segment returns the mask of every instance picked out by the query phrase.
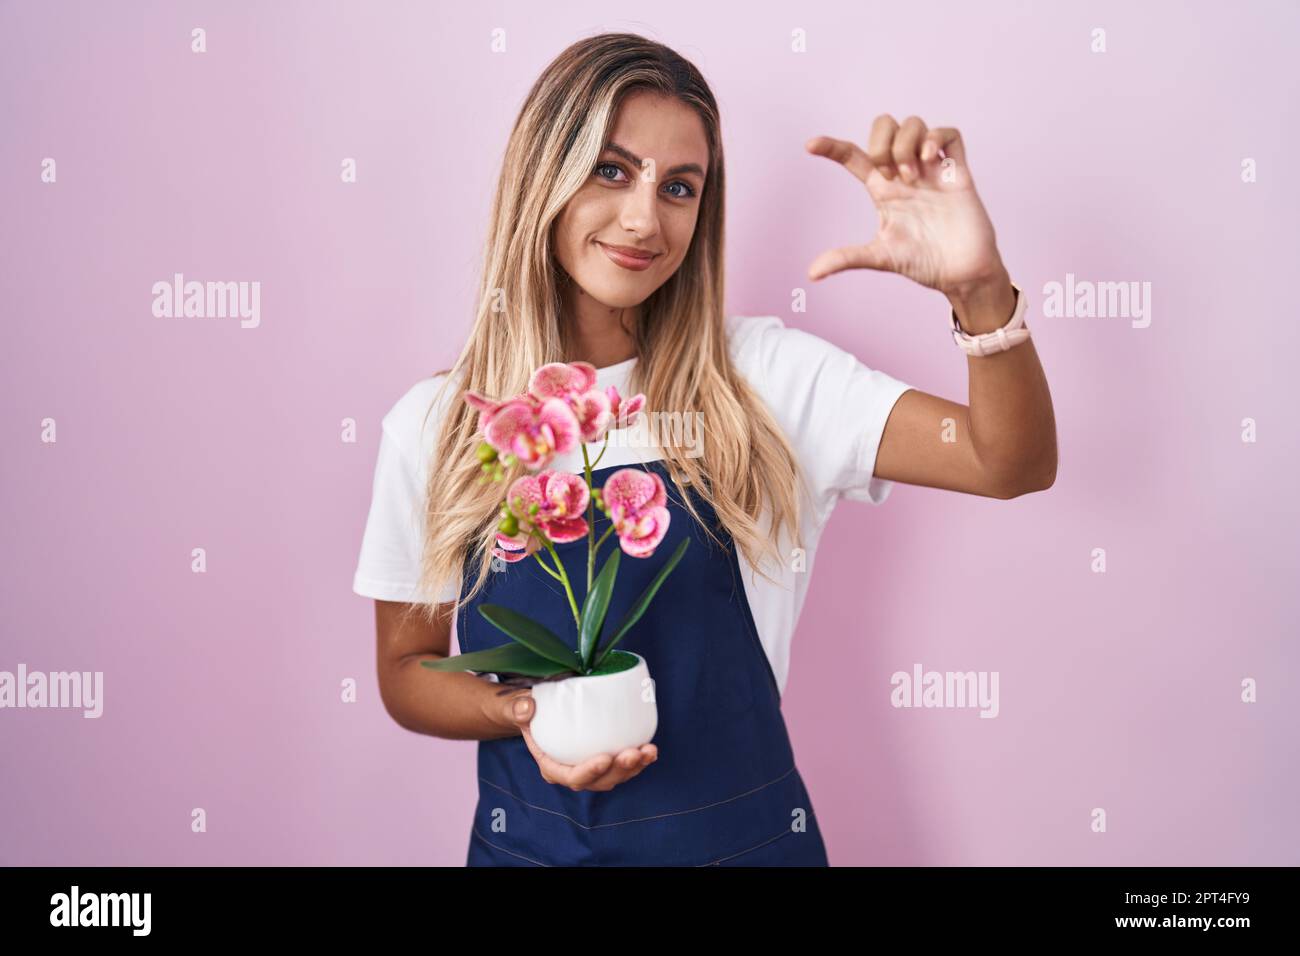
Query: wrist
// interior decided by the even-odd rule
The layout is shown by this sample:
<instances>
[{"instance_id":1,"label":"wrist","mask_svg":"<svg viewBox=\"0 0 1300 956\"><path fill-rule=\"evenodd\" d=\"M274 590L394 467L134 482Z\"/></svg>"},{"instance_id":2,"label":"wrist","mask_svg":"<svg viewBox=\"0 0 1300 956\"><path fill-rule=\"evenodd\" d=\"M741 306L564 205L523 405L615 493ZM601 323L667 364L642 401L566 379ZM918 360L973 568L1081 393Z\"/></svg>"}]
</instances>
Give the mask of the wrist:
<instances>
[{"instance_id":1,"label":"wrist","mask_svg":"<svg viewBox=\"0 0 1300 956\"><path fill-rule=\"evenodd\" d=\"M1012 316L1016 305L1016 294L1008 272L1001 267L995 275L947 293L948 300L962 330L971 336L995 331L1004 326Z\"/></svg>"}]
</instances>

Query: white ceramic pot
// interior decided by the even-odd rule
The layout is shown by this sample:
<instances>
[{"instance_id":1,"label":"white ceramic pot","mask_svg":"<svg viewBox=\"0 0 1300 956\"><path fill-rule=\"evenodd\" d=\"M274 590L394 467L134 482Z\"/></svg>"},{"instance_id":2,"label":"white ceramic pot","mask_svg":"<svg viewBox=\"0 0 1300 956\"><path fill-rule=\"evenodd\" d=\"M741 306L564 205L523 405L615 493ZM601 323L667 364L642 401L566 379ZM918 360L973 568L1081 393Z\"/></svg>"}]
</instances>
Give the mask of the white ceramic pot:
<instances>
[{"instance_id":1,"label":"white ceramic pot","mask_svg":"<svg viewBox=\"0 0 1300 956\"><path fill-rule=\"evenodd\" d=\"M576 764L601 753L617 754L621 750L650 742L656 732L658 720L653 681L644 658L635 654L637 664L625 670L609 674L578 676L535 684L531 688L536 710L529 724L531 734L541 750L562 763Z\"/></svg>"}]
</instances>

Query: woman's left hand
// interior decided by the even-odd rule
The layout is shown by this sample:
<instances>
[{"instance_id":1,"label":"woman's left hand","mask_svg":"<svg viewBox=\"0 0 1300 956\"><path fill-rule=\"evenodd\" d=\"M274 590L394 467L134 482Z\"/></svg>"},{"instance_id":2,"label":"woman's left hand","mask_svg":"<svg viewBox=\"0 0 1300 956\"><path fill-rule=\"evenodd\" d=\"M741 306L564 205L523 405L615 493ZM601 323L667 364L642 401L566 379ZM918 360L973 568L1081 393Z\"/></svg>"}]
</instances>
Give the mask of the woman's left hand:
<instances>
[{"instance_id":1,"label":"woman's left hand","mask_svg":"<svg viewBox=\"0 0 1300 956\"><path fill-rule=\"evenodd\" d=\"M964 145L958 130L951 128L928 129L920 117L908 117L901 126L888 113L875 118L865 151L853 142L824 136L815 137L806 144L807 151L838 161L865 186L879 213L879 232L869 243L825 250L810 265L809 278L816 280L845 269L864 268L895 272L954 298L962 298L987 283L999 283L1006 273L996 245L995 230L978 196L966 162Z\"/></svg>"}]
</instances>

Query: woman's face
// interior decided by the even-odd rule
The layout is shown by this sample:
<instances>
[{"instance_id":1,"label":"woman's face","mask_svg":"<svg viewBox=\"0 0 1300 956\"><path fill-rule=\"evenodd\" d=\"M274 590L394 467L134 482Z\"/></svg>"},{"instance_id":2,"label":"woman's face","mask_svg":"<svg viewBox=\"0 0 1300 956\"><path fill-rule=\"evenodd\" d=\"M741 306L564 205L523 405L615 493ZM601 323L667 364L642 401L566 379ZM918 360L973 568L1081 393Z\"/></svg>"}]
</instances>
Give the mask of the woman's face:
<instances>
[{"instance_id":1,"label":"woman's face","mask_svg":"<svg viewBox=\"0 0 1300 956\"><path fill-rule=\"evenodd\" d=\"M640 303L672 276L684 258L694 234L708 161L708 149L703 122L693 110L678 100L646 92L630 93L618 110L613 130L586 184L570 199L558 218L555 230L555 253L562 268L590 297L611 308L626 308Z\"/></svg>"}]
</instances>

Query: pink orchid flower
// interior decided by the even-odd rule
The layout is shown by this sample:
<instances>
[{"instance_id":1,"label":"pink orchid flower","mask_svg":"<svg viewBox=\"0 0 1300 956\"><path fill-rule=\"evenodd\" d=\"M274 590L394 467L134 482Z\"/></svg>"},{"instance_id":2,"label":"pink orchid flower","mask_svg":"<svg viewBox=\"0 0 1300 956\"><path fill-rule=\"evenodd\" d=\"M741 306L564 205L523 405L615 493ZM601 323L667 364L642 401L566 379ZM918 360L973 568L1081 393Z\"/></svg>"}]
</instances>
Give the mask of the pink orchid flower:
<instances>
[{"instance_id":1,"label":"pink orchid flower","mask_svg":"<svg viewBox=\"0 0 1300 956\"><path fill-rule=\"evenodd\" d=\"M662 540L669 526L670 514L666 507L666 489L663 481L657 473L635 468L624 468L613 473L606 482L602 491L602 498L619 539L623 551L632 557L649 557Z\"/></svg>"},{"instance_id":2,"label":"pink orchid flower","mask_svg":"<svg viewBox=\"0 0 1300 956\"><path fill-rule=\"evenodd\" d=\"M521 533L514 536L509 536L497 531L496 536L499 545L491 550L493 555L509 563L513 563L523 560L542 547L534 535L526 533Z\"/></svg>"},{"instance_id":3,"label":"pink orchid flower","mask_svg":"<svg viewBox=\"0 0 1300 956\"><path fill-rule=\"evenodd\" d=\"M529 392L539 399L557 398L566 401L579 422L581 437L584 442L599 441L608 429L612 417L608 395L596 388L597 372L594 366L586 362L567 363L548 363L538 368L530 379Z\"/></svg>"},{"instance_id":4,"label":"pink orchid flower","mask_svg":"<svg viewBox=\"0 0 1300 956\"><path fill-rule=\"evenodd\" d=\"M467 389L463 394L464 401L479 411L478 428L479 432L485 434L491 419L507 402L498 402L484 396L477 392ZM525 394L515 397L519 399L527 399L531 397Z\"/></svg>"},{"instance_id":5,"label":"pink orchid flower","mask_svg":"<svg viewBox=\"0 0 1300 956\"><path fill-rule=\"evenodd\" d=\"M528 391L539 398L562 397L571 393L583 393L594 389L597 378L597 371L592 364L585 362L577 362L567 363L555 362L543 365L536 369L530 380Z\"/></svg>"},{"instance_id":6,"label":"pink orchid flower","mask_svg":"<svg viewBox=\"0 0 1300 956\"><path fill-rule=\"evenodd\" d=\"M584 479L575 474L547 470L537 475L521 476L512 483L507 494L507 505L518 520L522 535L532 536L527 533L534 528L540 530L554 543L563 543L577 540L588 534L588 525L583 515L589 504L589 489ZM536 513L529 513L533 504L538 505Z\"/></svg>"},{"instance_id":7,"label":"pink orchid flower","mask_svg":"<svg viewBox=\"0 0 1300 956\"><path fill-rule=\"evenodd\" d=\"M537 403L527 398L515 398L502 403L494 409L480 408L480 420L487 416L486 427L482 430L486 441L501 454L511 453L532 472L544 468L556 455L565 453L576 447L580 436L579 423L572 409L563 399L551 398Z\"/></svg>"},{"instance_id":8,"label":"pink orchid flower","mask_svg":"<svg viewBox=\"0 0 1300 956\"><path fill-rule=\"evenodd\" d=\"M610 404L611 414L617 428L633 427L637 422L641 411L645 403L645 395L641 393L627 400L623 400L615 386L611 385L606 388L606 394Z\"/></svg>"}]
</instances>

